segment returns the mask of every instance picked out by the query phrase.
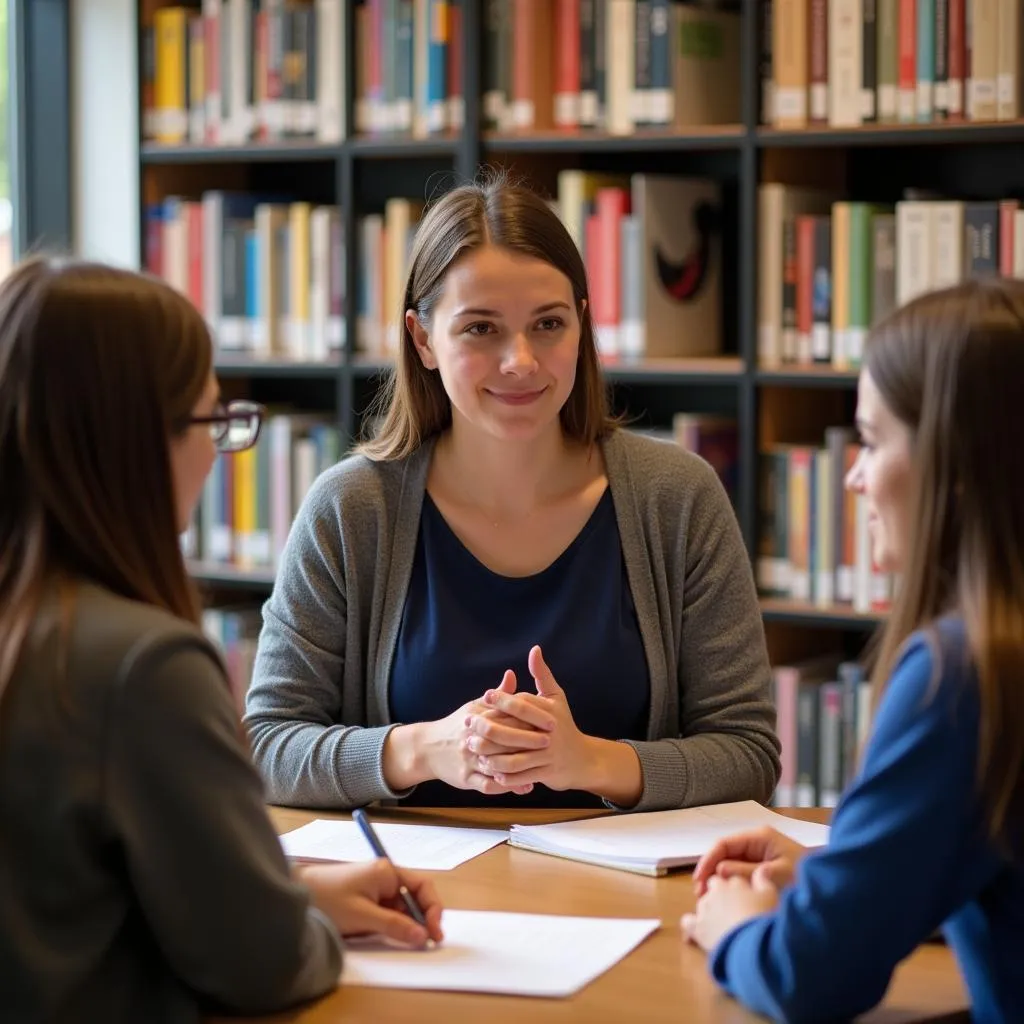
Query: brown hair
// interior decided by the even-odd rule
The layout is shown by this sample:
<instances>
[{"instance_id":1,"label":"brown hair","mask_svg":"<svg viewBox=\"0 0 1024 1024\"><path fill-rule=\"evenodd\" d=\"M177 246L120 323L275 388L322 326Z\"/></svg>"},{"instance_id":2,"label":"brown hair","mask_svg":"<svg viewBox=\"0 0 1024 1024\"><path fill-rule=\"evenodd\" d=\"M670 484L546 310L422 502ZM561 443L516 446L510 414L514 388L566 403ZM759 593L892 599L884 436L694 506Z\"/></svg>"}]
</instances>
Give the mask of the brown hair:
<instances>
[{"instance_id":1,"label":"brown hair","mask_svg":"<svg viewBox=\"0 0 1024 1024\"><path fill-rule=\"evenodd\" d=\"M559 414L565 435L587 445L611 433L618 423L610 414L607 393L598 358L584 263L572 239L559 217L540 195L497 174L490 181L459 186L445 194L429 208L417 230L400 315L400 349L394 369L370 410L383 418L374 438L363 442L356 450L376 460L400 459L412 453L426 440L451 424L451 406L439 374L423 366L405 321L406 310L413 310L422 325L428 328L449 271L463 255L490 244L549 263L569 279L582 326L574 387Z\"/></svg>"},{"instance_id":2,"label":"brown hair","mask_svg":"<svg viewBox=\"0 0 1024 1024\"><path fill-rule=\"evenodd\" d=\"M882 636L873 676L877 701L909 635L950 610L963 615L970 654L980 687L979 781L993 838L1005 837L1008 824L1024 816L1024 448L1024 282L1004 279L969 282L920 297L893 313L870 334L864 364L889 410L912 430L914 476L911 542L901 572L900 589Z\"/></svg>"},{"instance_id":3,"label":"brown hair","mask_svg":"<svg viewBox=\"0 0 1024 1024\"><path fill-rule=\"evenodd\" d=\"M199 622L199 604L180 551L169 438L187 428L189 417L206 384L212 365L211 339L202 317L182 295L157 279L97 264L37 256L18 265L0 285L0 478L4 494L0 506L0 695L10 680L46 587L52 582L86 578L129 598L155 605L191 622Z\"/></svg>"}]
</instances>

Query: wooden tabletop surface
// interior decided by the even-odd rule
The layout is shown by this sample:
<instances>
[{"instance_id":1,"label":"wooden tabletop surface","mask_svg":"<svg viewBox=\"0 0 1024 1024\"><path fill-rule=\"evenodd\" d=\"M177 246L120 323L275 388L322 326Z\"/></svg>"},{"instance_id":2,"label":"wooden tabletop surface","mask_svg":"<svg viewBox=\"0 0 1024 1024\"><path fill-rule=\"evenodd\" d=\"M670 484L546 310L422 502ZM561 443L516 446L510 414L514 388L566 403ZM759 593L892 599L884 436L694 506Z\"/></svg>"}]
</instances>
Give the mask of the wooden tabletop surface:
<instances>
[{"instance_id":1,"label":"wooden tabletop surface","mask_svg":"<svg viewBox=\"0 0 1024 1024\"><path fill-rule=\"evenodd\" d=\"M656 879L546 856L501 845L451 871L431 873L446 908L662 919L662 926L623 960L568 1000L348 987L303 1008L258 1020L299 1024L421 1024L485 1020L489 1024L626 1021L646 1024L720 1022L724 1024L748 1024L762 1020L722 993L708 975L706 954L681 940L679 917L695 905L690 871ZM876 1024L917 1021L969 1022L966 995L953 956L944 945L923 945L898 968L883 1005L861 1019ZM512 822L530 824L588 816L589 812L480 810L377 810L375 820L425 824L506 827ZM318 817L348 817L343 815L272 807L270 813L279 832L289 831ZM828 810L786 810L791 816L826 822Z\"/></svg>"}]
</instances>

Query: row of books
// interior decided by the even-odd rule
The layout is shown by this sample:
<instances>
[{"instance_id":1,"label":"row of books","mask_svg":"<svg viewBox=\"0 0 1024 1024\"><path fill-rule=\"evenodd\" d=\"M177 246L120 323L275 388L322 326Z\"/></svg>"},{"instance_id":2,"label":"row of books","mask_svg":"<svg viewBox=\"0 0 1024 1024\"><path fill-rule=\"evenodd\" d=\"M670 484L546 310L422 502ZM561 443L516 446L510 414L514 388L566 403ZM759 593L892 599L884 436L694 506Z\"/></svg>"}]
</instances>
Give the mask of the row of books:
<instances>
[{"instance_id":1,"label":"row of books","mask_svg":"<svg viewBox=\"0 0 1024 1024\"><path fill-rule=\"evenodd\" d=\"M462 57L462 5L460 0L369 0L355 8L355 80L354 127L360 133L407 133L417 138L444 131L460 131L464 124Z\"/></svg>"},{"instance_id":2,"label":"row of books","mask_svg":"<svg viewBox=\"0 0 1024 1024\"><path fill-rule=\"evenodd\" d=\"M179 287L202 310L222 350L264 358L320 359L345 346L345 258L340 208L251 193L210 190L195 199L174 194L146 208L146 267ZM603 175L569 169L559 174L556 209L582 252L591 281L592 312L603 357L711 356L722 350L722 195L718 182L653 175ZM383 212L364 215L358 222L357 349L386 359L396 351L401 300L413 238L424 205L420 200L398 197L386 201Z\"/></svg>"},{"instance_id":3,"label":"row of books","mask_svg":"<svg viewBox=\"0 0 1024 1024\"><path fill-rule=\"evenodd\" d=\"M1019 200L967 201L930 196L885 204L845 200L830 192L770 183L759 187L758 363L764 368L820 364L845 371L859 367L867 331L891 310L923 292L974 276L994 274L1024 278L1024 211ZM222 350L261 358L326 359L345 346L345 251L340 208L252 193L209 190L196 199L173 194L145 208L146 268L173 283L203 312ZM716 181L643 174L613 175L571 169L559 172L556 209L583 255L591 285L591 310L603 358L707 356L722 352L722 193ZM424 206L420 200L396 197L358 221L357 349L387 359L396 351L401 300L413 238Z\"/></svg>"},{"instance_id":4,"label":"row of books","mask_svg":"<svg viewBox=\"0 0 1024 1024\"><path fill-rule=\"evenodd\" d=\"M769 183L759 188L759 242L758 359L761 367L822 364L846 371L860 366L867 331L890 311L925 292L958 283L972 277L995 275L1024 278L1024 213L1020 200L968 201L938 197L904 199L892 204L848 201L825 191Z\"/></svg>"},{"instance_id":5,"label":"row of books","mask_svg":"<svg viewBox=\"0 0 1024 1024\"><path fill-rule=\"evenodd\" d=\"M182 540L183 552L187 558L249 570L276 567L298 508L317 477L342 457L340 431L326 414L274 413L268 416L256 446L244 452L218 457L206 482L196 511Z\"/></svg>"},{"instance_id":6,"label":"row of books","mask_svg":"<svg viewBox=\"0 0 1024 1024\"><path fill-rule=\"evenodd\" d=\"M681 3L674 0L484 0L483 109L486 127L500 131L593 128L624 136L640 127L683 128L688 126L737 123L740 119L740 16L737 12L714 9L712 4Z\"/></svg>"},{"instance_id":7,"label":"row of books","mask_svg":"<svg viewBox=\"0 0 1024 1024\"><path fill-rule=\"evenodd\" d=\"M946 121L1010 121L1022 114L1022 18L1020 0L762 0L761 78L763 122L784 129L817 124L848 128L870 123L929 123Z\"/></svg>"},{"instance_id":8,"label":"row of books","mask_svg":"<svg viewBox=\"0 0 1024 1024\"><path fill-rule=\"evenodd\" d=\"M221 351L243 353L255 358L326 359L345 346L345 251L340 210L337 206L281 201L250 193L207 191L198 200L171 195L145 208L145 268L173 284L203 313Z\"/></svg>"},{"instance_id":9,"label":"row of books","mask_svg":"<svg viewBox=\"0 0 1024 1024\"><path fill-rule=\"evenodd\" d=\"M591 308L600 354L608 359L668 356L709 356L722 352L722 188L716 181L643 174L613 175L567 170L559 173L556 209L584 257L590 282ZM398 336L397 322L411 241L423 206L417 200L391 199L383 214L369 214L360 220L358 265L361 269L357 309L357 346L387 359L394 354Z\"/></svg>"},{"instance_id":10,"label":"row of books","mask_svg":"<svg viewBox=\"0 0 1024 1024\"><path fill-rule=\"evenodd\" d=\"M193 4L159 7L142 24L142 102L144 138L167 144L235 145L294 137L336 142L345 135L343 92L345 61L344 0L196 0Z\"/></svg>"},{"instance_id":11,"label":"row of books","mask_svg":"<svg viewBox=\"0 0 1024 1024\"><path fill-rule=\"evenodd\" d=\"M781 771L779 781L771 802L778 807L833 807L855 774L871 723L871 689L863 667L859 662L843 660L837 654L773 666L773 691L777 712L777 732L780 742Z\"/></svg>"},{"instance_id":12,"label":"row of books","mask_svg":"<svg viewBox=\"0 0 1024 1024\"><path fill-rule=\"evenodd\" d=\"M823 448L806 444L769 444L759 455L759 528L755 571L759 591L764 595L808 601L821 608L845 606L858 613L885 612L890 607L894 583L893 574L882 571L873 563L868 525L868 510L865 496L846 489L844 481L860 450L851 427L828 427Z\"/></svg>"}]
</instances>

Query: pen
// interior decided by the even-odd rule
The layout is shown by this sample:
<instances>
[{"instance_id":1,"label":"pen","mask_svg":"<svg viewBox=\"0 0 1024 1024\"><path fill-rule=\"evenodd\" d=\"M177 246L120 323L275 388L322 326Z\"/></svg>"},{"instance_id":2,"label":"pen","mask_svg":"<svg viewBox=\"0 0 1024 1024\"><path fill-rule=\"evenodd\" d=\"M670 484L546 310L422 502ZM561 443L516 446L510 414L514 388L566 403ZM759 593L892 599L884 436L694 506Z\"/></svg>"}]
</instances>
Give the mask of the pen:
<instances>
[{"instance_id":1,"label":"pen","mask_svg":"<svg viewBox=\"0 0 1024 1024\"><path fill-rule=\"evenodd\" d=\"M365 812L361 809L354 809L352 816L377 858L385 860L394 867L393 863L384 848ZM410 916L419 924L426 929L426 920L423 912L415 898L404 883L400 883L398 892ZM436 944L432 938L427 939L427 948L433 948Z\"/></svg>"}]
</instances>

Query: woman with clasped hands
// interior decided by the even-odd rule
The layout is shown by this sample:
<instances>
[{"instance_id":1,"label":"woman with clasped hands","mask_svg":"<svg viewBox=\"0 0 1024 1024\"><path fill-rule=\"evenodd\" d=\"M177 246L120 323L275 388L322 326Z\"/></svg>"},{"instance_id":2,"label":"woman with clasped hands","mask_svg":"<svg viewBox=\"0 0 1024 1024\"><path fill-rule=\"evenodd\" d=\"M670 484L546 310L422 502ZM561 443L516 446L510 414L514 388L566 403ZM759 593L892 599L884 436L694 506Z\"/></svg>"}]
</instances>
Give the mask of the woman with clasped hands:
<instances>
[{"instance_id":1,"label":"woman with clasped hands","mask_svg":"<svg viewBox=\"0 0 1024 1024\"><path fill-rule=\"evenodd\" d=\"M868 341L856 407L863 448L846 484L868 498L872 555L878 566L901 574L899 593L886 624L874 677L877 711L860 769L834 814L828 845L811 853L769 829L735 836L718 843L696 867L697 911L682 920L685 936L711 953L710 969L720 984L754 1010L784 1021L849 1020L881 1001L896 965L940 926L959 962L972 1002L972 1020L984 1024L1024 1022L1024 446L1024 281L970 282L917 299L875 328Z\"/></svg>"},{"instance_id":2,"label":"woman with clasped hands","mask_svg":"<svg viewBox=\"0 0 1024 1024\"><path fill-rule=\"evenodd\" d=\"M454 189L433 203L418 227L401 312L400 349L377 434L318 480L297 514L264 617L245 721L273 802L345 808L385 799L423 805L601 806L647 810L749 798L767 801L779 773L766 645L749 561L725 490L709 464L679 447L624 430L611 418L597 355L584 264L565 227L542 197L499 180Z\"/></svg>"},{"instance_id":3,"label":"woman with clasped hands","mask_svg":"<svg viewBox=\"0 0 1024 1024\"><path fill-rule=\"evenodd\" d=\"M208 1013L268 1014L335 988L342 964L338 934L379 933L418 946L439 938L441 909L431 883L378 862L367 865L316 865L290 871L265 808L261 781L250 760L221 659L199 628L199 606L178 543L217 452L239 452L256 442L263 409L249 402L222 403L212 367L212 342L202 317L186 298L162 281L103 266L35 258L15 268L0 285L0 972L4 1020L190 1024ZM426 912L426 930L400 911L399 882L407 883Z\"/></svg>"}]
</instances>

